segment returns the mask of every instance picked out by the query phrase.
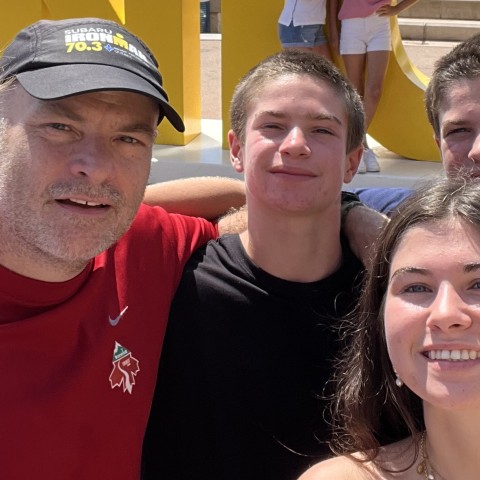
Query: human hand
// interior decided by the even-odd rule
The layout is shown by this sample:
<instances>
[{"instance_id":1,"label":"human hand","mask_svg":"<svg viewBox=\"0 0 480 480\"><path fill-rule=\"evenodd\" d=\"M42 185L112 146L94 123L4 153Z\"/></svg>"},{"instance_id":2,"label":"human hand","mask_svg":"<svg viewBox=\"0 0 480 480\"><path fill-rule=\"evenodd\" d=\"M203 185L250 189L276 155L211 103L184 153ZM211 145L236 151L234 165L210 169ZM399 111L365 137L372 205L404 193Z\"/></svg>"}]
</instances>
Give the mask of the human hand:
<instances>
[{"instance_id":1,"label":"human hand","mask_svg":"<svg viewBox=\"0 0 480 480\"><path fill-rule=\"evenodd\" d=\"M379 16L393 16L398 14L396 6L386 5L382 5L375 13Z\"/></svg>"},{"instance_id":2,"label":"human hand","mask_svg":"<svg viewBox=\"0 0 480 480\"><path fill-rule=\"evenodd\" d=\"M364 205L361 204L350 209L346 215L343 224L343 232L347 237L350 247L355 255L359 258L367 269L370 268L372 248L383 228L389 220L386 216Z\"/></svg>"}]
</instances>

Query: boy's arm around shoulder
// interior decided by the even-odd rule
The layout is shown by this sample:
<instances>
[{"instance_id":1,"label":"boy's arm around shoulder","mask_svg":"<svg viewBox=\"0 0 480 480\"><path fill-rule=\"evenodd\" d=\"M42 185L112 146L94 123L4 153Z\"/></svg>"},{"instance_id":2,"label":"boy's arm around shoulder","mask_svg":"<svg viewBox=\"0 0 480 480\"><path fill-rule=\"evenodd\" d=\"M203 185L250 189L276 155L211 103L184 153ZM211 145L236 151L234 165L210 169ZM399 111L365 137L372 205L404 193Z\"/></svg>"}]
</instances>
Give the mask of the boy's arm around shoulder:
<instances>
[{"instance_id":1,"label":"boy's arm around shoulder","mask_svg":"<svg viewBox=\"0 0 480 480\"><path fill-rule=\"evenodd\" d=\"M230 209L227 213L218 220L218 231L220 236L226 234L241 233L247 229L247 223L248 217L247 212L246 205L236 209L234 208Z\"/></svg>"},{"instance_id":2,"label":"boy's arm around shoulder","mask_svg":"<svg viewBox=\"0 0 480 480\"><path fill-rule=\"evenodd\" d=\"M355 255L362 261L366 268L369 268L371 259L372 248L381 232L389 220L387 216L372 209L364 205L359 204L354 206L354 208L349 209L343 220L343 229L344 233L347 237L350 246Z\"/></svg>"},{"instance_id":3,"label":"boy's arm around shoulder","mask_svg":"<svg viewBox=\"0 0 480 480\"><path fill-rule=\"evenodd\" d=\"M245 189L243 181L224 177L191 177L154 184L147 186L143 202L152 206L160 206L170 213L175 213L214 220L223 215L231 208L239 208L245 204Z\"/></svg>"}]
</instances>

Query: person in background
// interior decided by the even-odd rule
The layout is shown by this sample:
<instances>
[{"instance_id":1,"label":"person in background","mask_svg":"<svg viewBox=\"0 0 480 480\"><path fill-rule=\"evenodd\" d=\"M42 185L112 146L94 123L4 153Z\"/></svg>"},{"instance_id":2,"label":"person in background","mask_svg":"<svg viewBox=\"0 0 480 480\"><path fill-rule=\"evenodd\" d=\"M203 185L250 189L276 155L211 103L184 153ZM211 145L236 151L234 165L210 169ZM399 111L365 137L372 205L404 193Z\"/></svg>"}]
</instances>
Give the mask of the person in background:
<instances>
[{"instance_id":1,"label":"person in background","mask_svg":"<svg viewBox=\"0 0 480 480\"><path fill-rule=\"evenodd\" d=\"M355 305L363 267L350 250L341 232L341 186L352 179L361 157L364 119L361 99L339 71L325 57L289 48L264 60L244 76L235 89L230 110L232 129L229 133L230 157L235 171L244 173L247 199L247 230L239 235L226 235L197 251L184 272L171 312L160 365L158 383L144 448L144 480L163 478L171 480L210 479L222 480L291 479L328 453L329 425L322 408L325 383L331 372L331 361L344 345L338 330L341 318Z\"/></svg>"},{"instance_id":2,"label":"person in background","mask_svg":"<svg viewBox=\"0 0 480 480\"><path fill-rule=\"evenodd\" d=\"M391 0L331 0L329 28L331 32L330 37L332 51L340 52L345 66L347 77L363 98L366 118L366 133L373 119L381 97L391 49L390 16L397 15L417 2L419 0L403 0L391 6ZM366 134L364 140L365 151L358 172L360 173L381 171L378 160L373 150L368 147ZM340 35L338 31L337 19L341 21Z\"/></svg>"},{"instance_id":3,"label":"person in background","mask_svg":"<svg viewBox=\"0 0 480 480\"><path fill-rule=\"evenodd\" d=\"M332 59L325 31L327 4L328 0L285 0L284 6L278 20L278 31L281 44L284 49L291 48L308 50L325 57L330 60Z\"/></svg>"},{"instance_id":4,"label":"person in background","mask_svg":"<svg viewBox=\"0 0 480 480\"><path fill-rule=\"evenodd\" d=\"M337 389L334 402L335 452L344 455L320 463L301 476L299 480L362 479L434 479L477 478L480 467L478 451L480 415L480 184L479 178L458 175L423 187L401 205L380 238L356 316L352 321L353 339L349 348L344 352L336 375ZM375 436L380 427L405 430L405 440L381 447Z\"/></svg>"}]
</instances>

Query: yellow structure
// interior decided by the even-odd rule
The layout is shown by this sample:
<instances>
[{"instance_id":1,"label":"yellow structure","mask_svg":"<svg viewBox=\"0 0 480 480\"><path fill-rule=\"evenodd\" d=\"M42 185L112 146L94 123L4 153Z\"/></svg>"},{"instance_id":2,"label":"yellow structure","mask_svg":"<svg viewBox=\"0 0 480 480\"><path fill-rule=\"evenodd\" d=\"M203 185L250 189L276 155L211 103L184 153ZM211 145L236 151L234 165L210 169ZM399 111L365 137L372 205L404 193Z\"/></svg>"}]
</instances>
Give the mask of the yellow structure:
<instances>
[{"instance_id":1,"label":"yellow structure","mask_svg":"<svg viewBox=\"0 0 480 480\"><path fill-rule=\"evenodd\" d=\"M429 79L411 64L403 46L396 18L392 18L392 36L393 52L390 58L383 95L379 107L368 132L377 141L388 149L404 157L419 160L439 160L439 154L433 138L433 132L428 122L424 109L423 95ZM280 50L277 31L277 20L283 5L283 0L271 0L260 2L256 0L222 1L222 103L224 147L228 148L226 137L229 128L228 113L230 99L234 88L240 77L266 56Z\"/></svg>"},{"instance_id":2,"label":"yellow structure","mask_svg":"<svg viewBox=\"0 0 480 480\"><path fill-rule=\"evenodd\" d=\"M429 79L411 63L403 46L396 17L391 19L393 53L390 57L384 88L381 100L374 118L369 128L368 133L387 149L404 157L419 160L433 160L440 161L440 156L438 148L434 140L433 131L428 121L424 106L424 93Z\"/></svg>"},{"instance_id":3,"label":"yellow structure","mask_svg":"<svg viewBox=\"0 0 480 480\"><path fill-rule=\"evenodd\" d=\"M223 130L223 147L228 149L227 135L229 128L229 104L235 86L243 75L251 68L267 56L274 53L280 49L277 31L277 20L283 6L284 0L272 0L264 1L252 0L230 1L222 1L222 108Z\"/></svg>"},{"instance_id":4,"label":"yellow structure","mask_svg":"<svg viewBox=\"0 0 480 480\"><path fill-rule=\"evenodd\" d=\"M200 8L198 0L86 0L78 1L56 0L22 0L20 1L2 1L2 7L0 37L0 49L4 48L19 30L40 19L57 19L75 17L98 17L116 21L141 37L151 48L160 63L160 69L165 80L164 84L172 104L184 120L186 128L185 133L179 133L167 122L163 122L159 130L159 142L184 146L200 133L200 24L199 20Z\"/></svg>"}]
</instances>

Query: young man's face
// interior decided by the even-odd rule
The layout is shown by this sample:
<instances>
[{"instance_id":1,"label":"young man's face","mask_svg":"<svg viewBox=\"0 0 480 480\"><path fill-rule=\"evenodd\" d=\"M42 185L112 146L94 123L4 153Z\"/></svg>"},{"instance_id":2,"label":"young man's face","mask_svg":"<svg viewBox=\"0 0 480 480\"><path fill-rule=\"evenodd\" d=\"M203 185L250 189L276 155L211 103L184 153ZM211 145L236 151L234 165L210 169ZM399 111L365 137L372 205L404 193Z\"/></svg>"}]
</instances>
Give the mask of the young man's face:
<instances>
[{"instance_id":1,"label":"young man's face","mask_svg":"<svg viewBox=\"0 0 480 480\"><path fill-rule=\"evenodd\" d=\"M108 247L122 235L131 223L142 199L149 172L153 142L155 137L158 106L152 99L135 93L119 91L90 93L52 101L41 101L30 96L18 83L13 90L4 94L6 123L0 139L0 216L2 223L0 239L10 247L0 255L0 262L7 267L12 255L23 255L26 259L52 261L61 265L76 264L80 265Z\"/></svg>"},{"instance_id":2,"label":"young man's face","mask_svg":"<svg viewBox=\"0 0 480 480\"><path fill-rule=\"evenodd\" d=\"M440 149L446 173L453 174L460 169L465 169L474 176L480 176L480 77L472 80L460 80L455 83L441 106L439 118L440 128L440 137L435 139Z\"/></svg>"},{"instance_id":3,"label":"young man's face","mask_svg":"<svg viewBox=\"0 0 480 480\"><path fill-rule=\"evenodd\" d=\"M344 101L325 83L315 81L304 75L288 75L267 83L248 107L244 144L233 133L229 134L232 161L235 169L244 172L247 192L247 205L294 214L307 214L321 212L332 208L337 214L342 184L351 180L357 169L362 147L346 154L347 132L347 117Z\"/></svg>"}]
</instances>

